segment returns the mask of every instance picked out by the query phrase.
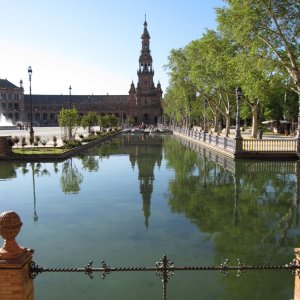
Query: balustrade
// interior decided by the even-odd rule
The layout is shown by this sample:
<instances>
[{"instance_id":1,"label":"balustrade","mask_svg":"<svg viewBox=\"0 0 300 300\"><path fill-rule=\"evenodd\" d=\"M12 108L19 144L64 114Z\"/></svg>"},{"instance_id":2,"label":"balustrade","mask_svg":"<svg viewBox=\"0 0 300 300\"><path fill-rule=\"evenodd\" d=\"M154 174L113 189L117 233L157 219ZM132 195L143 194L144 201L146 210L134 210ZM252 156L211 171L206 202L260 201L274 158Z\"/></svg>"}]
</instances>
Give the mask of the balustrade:
<instances>
[{"instance_id":1,"label":"balustrade","mask_svg":"<svg viewBox=\"0 0 300 300\"><path fill-rule=\"evenodd\" d=\"M189 129L178 128L174 128L173 132L178 133L189 138L214 147L217 149L227 152L231 154L231 156L233 152L237 156L242 153L244 155L248 153L251 154L258 152L263 153L277 153L297 154L297 146L299 141L295 139L281 139L283 138L275 139L265 139L261 140L251 139L245 139L241 138L237 140L234 138L224 137L202 132L197 130Z\"/></svg>"}]
</instances>

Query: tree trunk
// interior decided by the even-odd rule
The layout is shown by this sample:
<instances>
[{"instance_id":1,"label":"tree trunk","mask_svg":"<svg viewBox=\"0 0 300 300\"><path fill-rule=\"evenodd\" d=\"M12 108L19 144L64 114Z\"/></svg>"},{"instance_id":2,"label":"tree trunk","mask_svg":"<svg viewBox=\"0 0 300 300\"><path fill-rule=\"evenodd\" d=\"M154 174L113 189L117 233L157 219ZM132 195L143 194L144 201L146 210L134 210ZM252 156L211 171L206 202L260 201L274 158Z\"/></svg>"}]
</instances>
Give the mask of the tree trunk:
<instances>
[{"instance_id":1,"label":"tree trunk","mask_svg":"<svg viewBox=\"0 0 300 300\"><path fill-rule=\"evenodd\" d=\"M214 113L214 132L218 132L219 128L219 113Z\"/></svg>"},{"instance_id":2,"label":"tree trunk","mask_svg":"<svg viewBox=\"0 0 300 300\"><path fill-rule=\"evenodd\" d=\"M257 138L258 128L258 104L259 103L255 102L251 104L252 120L252 128L251 137L256 138Z\"/></svg>"},{"instance_id":3,"label":"tree trunk","mask_svg":"<svg viewBox=\"0 0 300 300\"><path fill-rule=\"evenodd\" d=\"M225 119L226 125L225 134L227 138L230 133L230 116L229 114L226 114L224 115Z\"/></svg>"}]
</instances>

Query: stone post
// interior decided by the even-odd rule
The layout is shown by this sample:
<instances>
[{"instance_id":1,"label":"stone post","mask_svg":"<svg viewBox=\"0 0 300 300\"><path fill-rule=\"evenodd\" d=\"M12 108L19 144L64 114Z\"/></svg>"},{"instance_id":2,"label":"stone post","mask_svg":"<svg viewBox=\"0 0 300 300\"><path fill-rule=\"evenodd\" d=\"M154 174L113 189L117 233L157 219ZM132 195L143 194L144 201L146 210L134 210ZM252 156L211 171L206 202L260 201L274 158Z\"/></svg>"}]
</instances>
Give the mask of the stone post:
<instances>
[{"instance_id":1,"label":"stone post","mask_svg":"<svg viewBox=\"0 0 300 300\"><path fill-rule=\"evenodd\" d=\"M300 138L299 137L296 139L297 143L297 154L299 158L300 156Z\"/></svg>"},{"instance_id":2,"label":"stone post","mask_svg":"<svg viewBox=\"0 0 300 300\"><path fill-rule=\"evenodd\" d=\"M21 229L22 223L19 216L14 212L10 211L0 214L0 234L5 241L0 249L0 299L11 300L34 300L34 292L33 281L29 275L29 264L32 258L33 250L21 247L17 243L15 239Z\"/></svg>"},{"instance_id":3,"label":"stone post","mask_svg":"<svg viewBox=\"0 0 300 300\"><path fill-rule=\"evenodd\" d=\"M241 137L235 137L235 141L234 145L235 143L235 148L234 153L235 157L238 157L239 155L242 151L243 138Z\"/></svg>"},{"instance_id":4,"label":"stone post","mask_svg":"<svg viewBox=\"0 0 300 300\"><path fill-rule=\"evenodd\" d=\"M294 296L294 300L300 300L300 272L298 269L296 272L295 281ZM295 253L296 259L298 262L299 265L300 257L300 248L296 248L294 249Z\"/></svg>"},{"instance_id":5,"label":"stone post","mask_svg":"<svg viewBox=\"0 0 300 300\"><path fill-rule=\"evenodd\" d=\"M0 139L0 156L6 156L11 154L12 152L12 147L9 143L9 138L12 138L9 136L1 136Z\"/></svg>"}]
</instances>

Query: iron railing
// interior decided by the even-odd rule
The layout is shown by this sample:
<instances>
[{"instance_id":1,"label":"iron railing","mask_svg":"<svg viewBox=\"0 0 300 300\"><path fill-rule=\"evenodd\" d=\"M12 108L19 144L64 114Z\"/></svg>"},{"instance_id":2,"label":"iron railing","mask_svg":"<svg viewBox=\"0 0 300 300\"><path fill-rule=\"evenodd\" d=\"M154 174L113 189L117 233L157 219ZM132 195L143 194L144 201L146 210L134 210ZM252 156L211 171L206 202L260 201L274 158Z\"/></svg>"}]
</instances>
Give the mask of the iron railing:
<instances>
[{"instance_id":1,"label":"iron railing","mask_svg":"<svg viewBox=\"0 0 300 300\"><path fill-rule=\"evenodd\" d=\"M285 270L289 270L294 276L299 275L300 263L299 259L295 259L291 262L284 265L246 265L239 259L237 259L237 266L230 266L228 258L219 266L191 266L177 267L165 254L155 265L154 267L110 267L105 261L101 261L101 267L93 267L93 260L83 267L75 268L46 268L36 265L34 261L31 262L29 266L30 277L33 279L39 274L47 272L53 273L60 272L72 272L83 273L93 280L94 276L94 273L102 273L102 279L105 279L110 273L117 272L155 272L162 282L162 299L167 300L167 285L169 280L175 273L175 271L218 271L228 277L229 271L236 271L237 278L247 271Z\"/></svg>"}]
</instances>

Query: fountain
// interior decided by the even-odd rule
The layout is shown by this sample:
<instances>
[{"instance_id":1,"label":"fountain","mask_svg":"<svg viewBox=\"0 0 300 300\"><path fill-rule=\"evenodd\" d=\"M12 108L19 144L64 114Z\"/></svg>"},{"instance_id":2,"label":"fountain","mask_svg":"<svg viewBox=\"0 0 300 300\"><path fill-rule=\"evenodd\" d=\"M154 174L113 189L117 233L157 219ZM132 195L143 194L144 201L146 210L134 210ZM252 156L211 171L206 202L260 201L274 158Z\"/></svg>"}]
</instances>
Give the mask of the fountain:
<instances>
[{"instance_id":1,"label":"fountain","mask_svg":"<svg viewBox=\"0 0 300 300\"><path fill-rule=\"evenodd\" d=\"M2 114L0 114L0 130L6 130L15 129L17 128L11 121L7 120L5 116Z\"/></svg>"}]
</instances>

